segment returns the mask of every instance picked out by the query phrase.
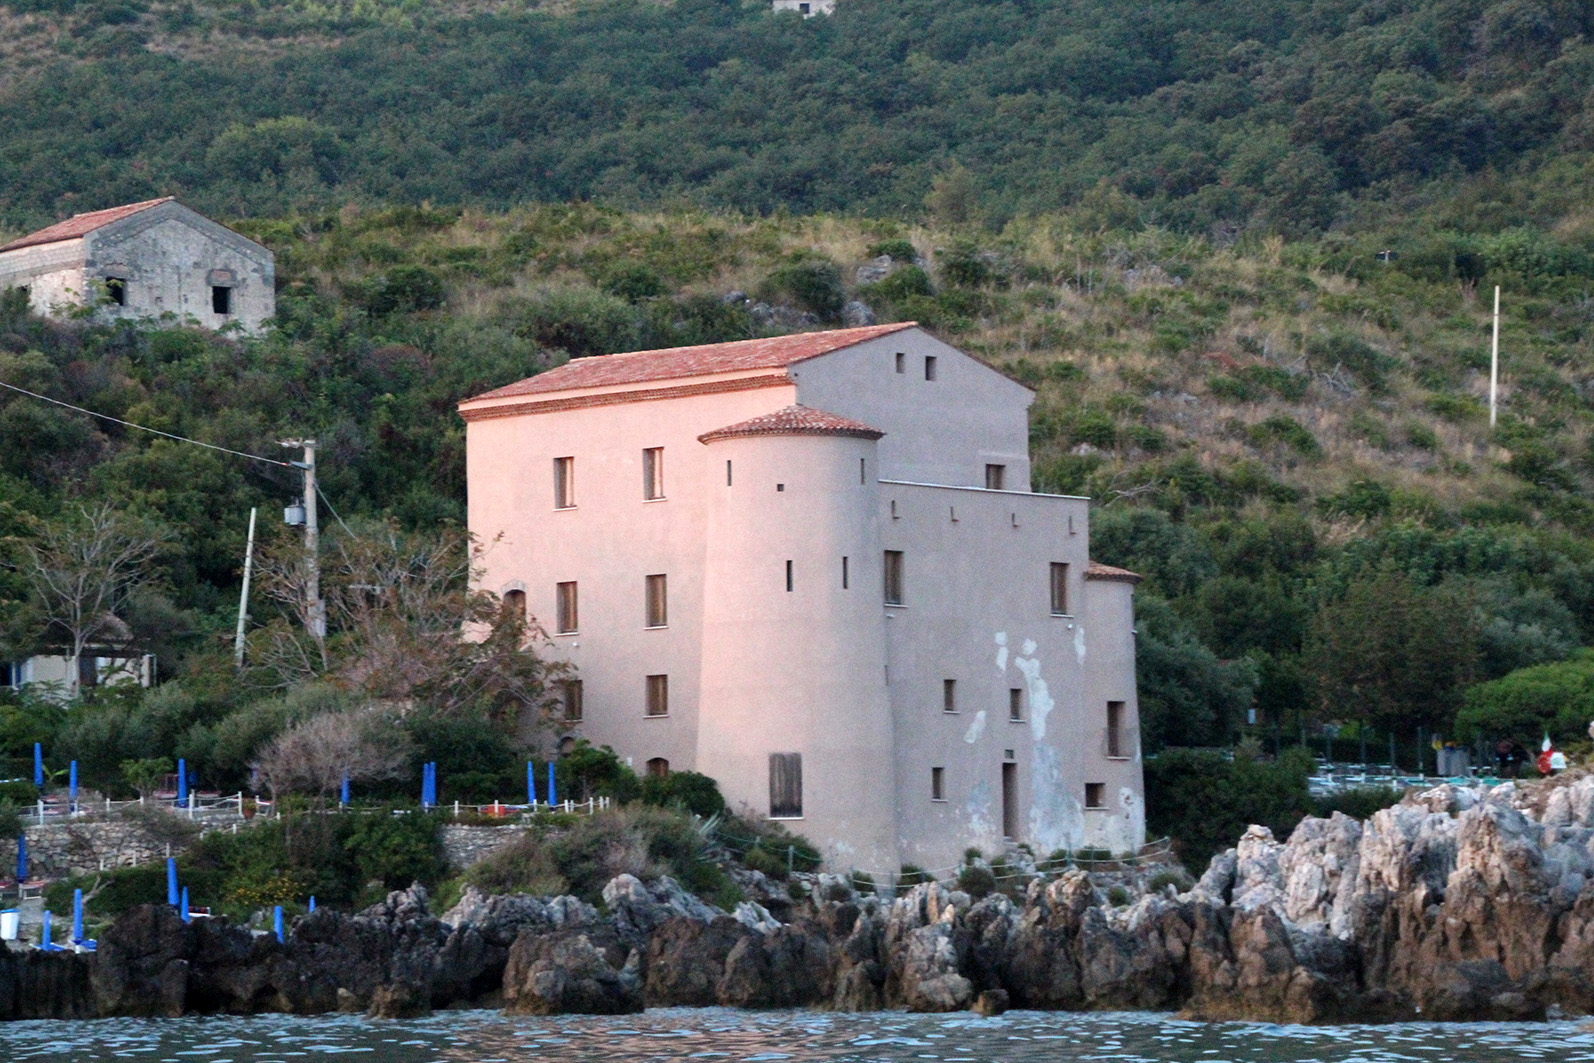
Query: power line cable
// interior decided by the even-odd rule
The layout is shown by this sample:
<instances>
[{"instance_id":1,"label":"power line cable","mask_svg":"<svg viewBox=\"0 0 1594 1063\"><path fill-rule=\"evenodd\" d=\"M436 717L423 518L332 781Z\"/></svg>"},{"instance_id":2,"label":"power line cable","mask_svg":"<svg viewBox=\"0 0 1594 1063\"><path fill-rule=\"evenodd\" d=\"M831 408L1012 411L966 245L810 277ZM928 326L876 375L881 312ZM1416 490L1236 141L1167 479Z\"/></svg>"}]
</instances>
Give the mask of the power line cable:
<instances>
[{"instance_id":1,"label":"power line cable","mask_svg":"<svg viewBox=\"0 0 1594 1063\"><path fill-rule=\"evenodd\" d=\"M294 463L238 451L141 425L112 416L80 407L0 381L0 387L31 397L60 406L73 411L138 430L178 441L185 442L228 454L283 467L294 468Z\"/></svg>"},{"instance_id":2,"label":"power line cable","mask_svg":"<svg viewBox=\"0 0 1594 1063\"><path fill-rule=\"evenodd\" d=\"M354 534L338 513L328 497L322 489L319 482L316 482L316 493L326 504L328 508L347 534L352 538Z\"/></svg>"}]
</instances>

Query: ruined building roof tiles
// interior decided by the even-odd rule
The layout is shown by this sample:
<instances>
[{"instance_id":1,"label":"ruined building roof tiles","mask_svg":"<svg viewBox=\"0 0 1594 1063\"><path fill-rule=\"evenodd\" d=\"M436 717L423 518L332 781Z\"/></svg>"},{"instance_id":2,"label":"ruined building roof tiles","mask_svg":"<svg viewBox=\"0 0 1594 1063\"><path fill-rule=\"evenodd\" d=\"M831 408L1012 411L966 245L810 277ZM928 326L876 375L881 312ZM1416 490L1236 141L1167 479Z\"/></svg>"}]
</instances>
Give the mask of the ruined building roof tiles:
<instances>
[{"instance_id":1,"label":"ruined building roof tiles","mask_svg":"<svg viewBox=\"0 0 1594 1063\"><path fill-rule=\"evenodd\" d=\"M697 438L704 444L717 440L735 437L781 435L805 435L838 436L871 439L880 439L885 433L861 422L799 404L794 404L785 408L703 434Z\"/></svg>"},{"instance_id":2,"label":"ruined building roof tiles","mask_svg":"<svg viewBox=\"0 0 1594 1063\"><path fill-rule=\"evenodd\" d=\"M0 247L0 252L79 238L101 227L173 200L174 196L78 214L56 224L23 236Z\"/></svg>"},{"instance_id":3,"label":"ruined building roof tiles","mask_svg":"<svg viewBox=\"0 0 1594 1063\"><path fill-rule=\"evenodd\" d=\"M798 334L770 338L580 358L541 374L473 397L466 402L735 372L780 368L915 326L911 322Z\"/></svg>"}]
</instances>

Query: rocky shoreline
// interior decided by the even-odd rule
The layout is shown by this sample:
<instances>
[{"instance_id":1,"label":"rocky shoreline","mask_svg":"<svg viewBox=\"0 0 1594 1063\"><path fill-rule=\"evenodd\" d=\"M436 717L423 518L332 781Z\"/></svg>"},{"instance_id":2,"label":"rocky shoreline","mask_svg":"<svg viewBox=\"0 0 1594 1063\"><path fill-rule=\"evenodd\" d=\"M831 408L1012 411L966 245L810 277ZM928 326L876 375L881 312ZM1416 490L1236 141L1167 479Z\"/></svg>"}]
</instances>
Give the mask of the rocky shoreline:
<instances>
[{"instance_id":1,"label":"rocky shoreline","mask_svg":"<svg viewBox=\"0 0 1594 1063\"><path fill-rule=\"evenodd\" d=\"M623 875L605 887L603 912L573 897L487 896L472 890L441 918L428 912L426 892L417 886L355 916L322 909L296 921L286 941L219 920L184 923L166 905L133 908L103 935L97 954L0 951L0 1019L339 1011L397 1018L449 1007L502 1007L512 1012L621 1014L661 1006L807 1007L849 1010L1155 1009L1202 1018L1317 1023L1378 1021L1531 1019L1594 1008L1594 776L1484 790L1438 786L1360 822L1341 815L1303 821L1284 844L1255 826L1183 895L1170 886L1116 907L1084 871L1031 882L1021 904L1000 893L979 900L931 882L892 900L855 893L840 876L818 876L802 901L765 888L730 914L707 905L666 878L647 884Z\"/></svg>"}]
</instances>

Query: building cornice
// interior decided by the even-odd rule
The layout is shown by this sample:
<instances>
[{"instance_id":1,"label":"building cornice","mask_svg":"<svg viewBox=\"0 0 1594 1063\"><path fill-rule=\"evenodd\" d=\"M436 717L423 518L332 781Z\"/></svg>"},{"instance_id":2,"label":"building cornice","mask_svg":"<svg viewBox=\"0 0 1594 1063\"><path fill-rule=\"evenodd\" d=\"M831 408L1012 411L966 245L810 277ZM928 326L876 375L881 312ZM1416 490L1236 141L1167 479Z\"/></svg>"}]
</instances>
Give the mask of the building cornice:
<instances>
[{"instance_id":1,"label":"building cornice","mask_svg":"<svg viewBox=\"0 0 1594 1063\"><path fill-rule=\"evenodd\" d=\"M795 383L785 372L707 381L668 387L605 392L586 395L539 399L482 406L461 405L459 412L466 423L504 417L531 415L605 406L683 398L773 387L794 387Z\"/></svg>"}]
</instances>

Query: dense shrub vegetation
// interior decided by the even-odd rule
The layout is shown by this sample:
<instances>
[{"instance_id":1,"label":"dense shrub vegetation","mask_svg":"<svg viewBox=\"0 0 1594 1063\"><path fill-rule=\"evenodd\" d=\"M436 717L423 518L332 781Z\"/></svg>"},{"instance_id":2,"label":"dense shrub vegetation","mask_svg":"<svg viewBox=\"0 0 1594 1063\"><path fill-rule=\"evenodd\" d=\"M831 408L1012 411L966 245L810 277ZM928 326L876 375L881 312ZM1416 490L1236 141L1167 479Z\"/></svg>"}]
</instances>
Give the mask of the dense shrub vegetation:
<instances>
[{"instance_id":1,"label":"dense shrub vegetation","mask_svg":"<svg viewBox=\"0 0 1594 1063\"><path fill-rule=\"evenodd\" d=\"M408 0L266 0L6 0L19 56L0 103L0 216L29 223L70 204L99 205L182 191L198 208L238 215L364 203L431 201L502 206L533 200L597 199L627 205L682 199L743 210L917 212L925 199L949 223L1079 205L1108 225L1147 218L1184 230L1229 235L1255 225L1292 235L1313 232L1347 216L1400 225L1430 207L1433 229L1495 233L1480 245L1451 238L1401 252L1429 275L1465 276L1487 257L1547 275L1586 269L1582 252L1546 253L1525 230L1536 201L1568 202L1584 184L1594 133L1594 53L1586 4L1508 0L1418 0L1393 6L1361 0L1179 3L843 0L834 17L806 20L738 0L610 0L541 10L521 0L423 6ZM372 308L422 308L439 294L415 275L389 277L370 292Z\"/></svg>"}]
</instances>

